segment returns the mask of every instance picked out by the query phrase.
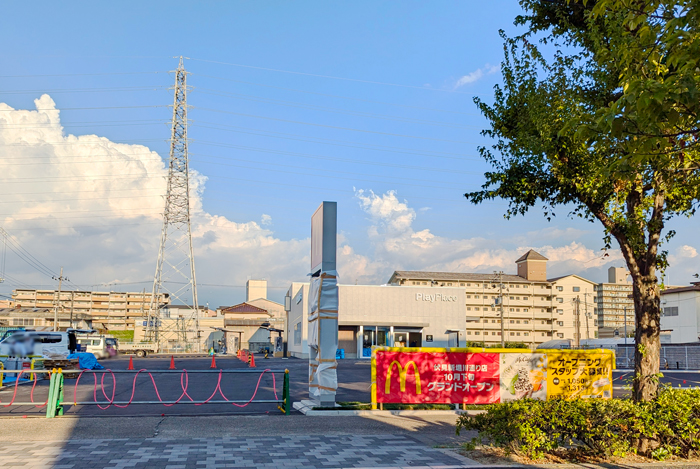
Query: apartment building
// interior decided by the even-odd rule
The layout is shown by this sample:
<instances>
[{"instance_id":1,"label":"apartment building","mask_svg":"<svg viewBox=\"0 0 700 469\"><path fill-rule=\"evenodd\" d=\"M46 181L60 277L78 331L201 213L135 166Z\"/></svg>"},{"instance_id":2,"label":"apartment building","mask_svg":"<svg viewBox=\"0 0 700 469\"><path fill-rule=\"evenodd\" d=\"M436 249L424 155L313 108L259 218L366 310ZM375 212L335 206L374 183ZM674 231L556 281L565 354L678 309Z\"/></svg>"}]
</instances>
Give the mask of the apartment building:
<instances>
[{"instance_id":1,"label":"apartment building","mask_svg":"<svg viewBox=\"0 0 700 469\"><path fill-rule=\"evenodd\" d=\"M629 274L625 268L611 267L608 270L608 283L598 283L595 288L595 313L598 319L599 331L599 338L624 337L626 319L628 336L634 336L635 324L635 313L634 302L631 297L633 286L627 279Z\"/></svg>"},{"instance_id":2,"label":"apartment building","mask_svg":"<svg viewBox=\"0 0 700 469\"><path fill-rule=\"evenodd\" d=\"M146 315L151 303L151 293L131 292L102 292L80 291L61 291L60 298L57 290L15 289L12 294L12 300L16 306L24 308L55 308L58 303L60 315L73 313L80 316L87 315L92 318L93 327L106 330L118 330L133 329L135 320L139 320ZM168 294L161 294L159 301L160 305L167 305L171 302Z\"/></svg>"},{"instance_id":3,"label":"apartment building","mask_svg":"<svg viewBox=\"0 0 700 469\"><path fill-rule=\"evenodd\" d=\"M480 342L485 346L501 344L501 304L503 308L503 331L506 342L523 342L533 347L553 339L578 339L586 337L586 319L590 320L588 331L591 338L597 325L591 315L586 317L586 298L592 298L595 283L574 274L547 280L547 258L532 249L515 261L518 275L445 272L395 271L389 281L390 285L407 286L462 287L466 294L465 310L466 326L466 340L473 343Z\"/></svg>"}]
</instances>

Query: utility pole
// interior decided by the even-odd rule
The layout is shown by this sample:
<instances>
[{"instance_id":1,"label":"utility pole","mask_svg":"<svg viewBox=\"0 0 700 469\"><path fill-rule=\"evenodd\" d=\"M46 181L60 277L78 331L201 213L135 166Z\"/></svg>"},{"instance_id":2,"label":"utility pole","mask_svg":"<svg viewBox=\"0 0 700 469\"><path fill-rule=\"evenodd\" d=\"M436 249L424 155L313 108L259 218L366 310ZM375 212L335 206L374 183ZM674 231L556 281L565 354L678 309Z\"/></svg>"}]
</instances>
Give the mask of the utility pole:
<instances>
[{"instance_id":1,"label":"utility pole","mask_svg":"<svg viewBox=\"0 0 700 469\"><path fill-rule=\"evenodd\" d=\"M70 320L70 327L73 328L74 326L73 322L74 304L74 293L75 292L71 291L71 301Z\"/></svg>"},{"instance_id":2,"label":"utility pole","mask_svg":"<svg viewBox=\"0 0 700 469\"><path fill-rule=\"evenodd\" d=\"M190 330L194 329L197 342L196 351L200 351L199 313L191 225L187 127L188 123L187 116L187 73L184 68L182 56L175 74L174 99L170 146L169 167L166 187L165 204L159 250L155 272L146 328L146 340L157 341L162 339L161 323L179 338L180 321L163 321L161 317L161 300L167 292L172 303L180 303L191 308L182 312L183 329Z\"/></svg>"},{"instance_id":3,"label":"utility pole","mask_svg":"<svg viewBox=\"0 0 700 469\"><path fill-rule=\"evenodd\" d=\"M586 318L586 324L587 340L590 340L589 319L588 307L587 298L588 294L586 291L584 294L585 318Z\"/></svg>"},{"instance_id":4,"label":"utility pole","mask_svg":"<svg viewBox=\"0 0 700 469\"><path fill-rule=\"evenodd\" d=\"M62 280L70 280L63 277L63 267L60 268L60 273L59 277L53 276L52 279L54 280L58 280L59 284L58 291L58 296L57 301L55 306L54 317L54 331L58 331L58 315L61 298Z\"/></svg>"},{"instance_id":5,"label":"utility pole","mask_svg":"<svg viewBox=\"0 0 700 469\"><path fill-rule=\"evenodd\" d=\"M495 276L496 274L496 279L498 279L499 289L499 299L498 303L500 308L500 314L501 336L501 347L504 348L505 346L505 338L504 317L503 294L503 280L502 282L503 275L503 271L494 271Z\"/></svg>"},{"instance_id":6,"label":"utility pole","mask_svg":"<svg viewBox=\"0 0 700 469\"><path fill-rule=\"evenodd\" d=\"M575 321L576 347L580 349L580 338L581 336L580 331L581 327L580 314L580 295L577 295L575 302Z\"/></svg>"}]
</instances>

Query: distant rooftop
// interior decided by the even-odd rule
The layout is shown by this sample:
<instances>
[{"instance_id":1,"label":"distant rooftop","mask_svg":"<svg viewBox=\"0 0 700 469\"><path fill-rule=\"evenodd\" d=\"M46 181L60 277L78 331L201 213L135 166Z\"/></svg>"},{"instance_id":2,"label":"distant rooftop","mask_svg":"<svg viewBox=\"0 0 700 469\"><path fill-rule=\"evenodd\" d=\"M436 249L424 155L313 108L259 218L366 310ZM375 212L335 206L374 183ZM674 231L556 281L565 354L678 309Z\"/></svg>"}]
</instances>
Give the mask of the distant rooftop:
<instances>
[{"instance_id":1,"label":"distant rooftop","mask_svg":"<svg viewBox=\"0 0 700 469\"><path fill-rule=\"evenodd\" d=\"M518 263L527 260L537 260L548 261L548 258L547 258L535 251L531 249L525 254L519 258L514 262Z\"/></svg>"},{"instance_id":2,"label":"distant rooftop","mask_svg":"<svg viewBox=\"0 0 700 469\"><path fill-rule=\"evenodd\" d=\"M393 276L399 279L410 279L456 281L492 281L497 279L496 274L473 273L439 272L419 271L395 271ZM528 283L534 283L518 275L503 274L503 281L509 282Z\"/></svg>"}]
</instances>

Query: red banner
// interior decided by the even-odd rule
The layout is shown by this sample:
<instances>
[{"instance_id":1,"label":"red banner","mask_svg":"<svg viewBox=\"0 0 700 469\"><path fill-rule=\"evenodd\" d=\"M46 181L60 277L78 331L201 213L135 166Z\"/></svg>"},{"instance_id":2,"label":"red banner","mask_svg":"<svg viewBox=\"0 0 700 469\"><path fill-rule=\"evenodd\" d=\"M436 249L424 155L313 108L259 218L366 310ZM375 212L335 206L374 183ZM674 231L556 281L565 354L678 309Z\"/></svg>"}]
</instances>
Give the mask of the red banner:
<instances>
[{"instance_id":1,"label":"red banner","mask_svg":"<svg viewBox=\"0 0 700 469\"><path fill-rule=\"evenodd\" d=\"M377 350L376 355L376 403L455 403L482 404L499 402L499 353L433 352L395 352Z\"/></svg>"}]
</instances>

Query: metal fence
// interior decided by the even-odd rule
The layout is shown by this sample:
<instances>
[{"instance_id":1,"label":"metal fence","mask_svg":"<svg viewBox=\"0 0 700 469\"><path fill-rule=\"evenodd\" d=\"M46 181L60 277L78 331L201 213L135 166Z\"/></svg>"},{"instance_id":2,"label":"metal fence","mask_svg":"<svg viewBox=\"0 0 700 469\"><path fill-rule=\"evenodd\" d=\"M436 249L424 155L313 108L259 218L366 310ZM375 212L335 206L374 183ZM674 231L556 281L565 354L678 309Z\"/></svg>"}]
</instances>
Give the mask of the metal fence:
<instances>
[{"instance_id":1,"label":"metal fence","mask_svg":"<svg viewBox=\"0 0 700 469\"><path fill-rule=\"evenodd\" d=\"M660 365L662 370L666 369L671 370L700 370L700 346L674 345L662 345L660 356ZM616 365L618 369L633 369L635 364L635 349L633 345L627 346L618 346L616 352Z\"/></svg>"}]
</instances>

